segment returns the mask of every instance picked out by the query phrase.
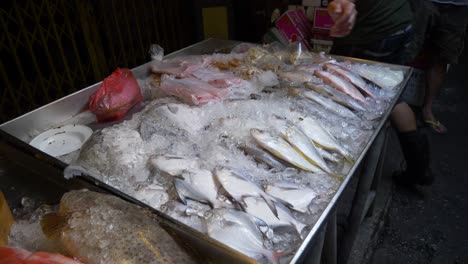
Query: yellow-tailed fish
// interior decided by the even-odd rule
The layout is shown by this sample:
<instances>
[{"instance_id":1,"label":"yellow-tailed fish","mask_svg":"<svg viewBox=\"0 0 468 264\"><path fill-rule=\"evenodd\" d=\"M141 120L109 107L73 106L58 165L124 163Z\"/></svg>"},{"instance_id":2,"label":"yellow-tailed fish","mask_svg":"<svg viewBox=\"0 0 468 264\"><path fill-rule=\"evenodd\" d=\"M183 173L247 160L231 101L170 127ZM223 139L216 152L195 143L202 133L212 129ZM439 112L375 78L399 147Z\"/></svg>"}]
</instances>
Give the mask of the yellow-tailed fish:
<instances>
[{"instance_id":1,"label":"yellow-tailed fish","mask_svg":"<svg viewBox=\"0 0 468 264\"><path fill-rule=\"evenodd\" d=\"M287 141L299 152L311 163L328 173L331 174L333 173L327 164L320 155L316 149L313 142L299 129L293 126L285 128L281 133L284 139Z\"/></svg>"},{"instance_id":2,"label":"yellow-tailed fish","mask_svg":"<svg viewBox=\"0 0 468 264\"><path fill-rule=\"evenodd\" d=\"M303 170L312 172L316 173L318 172L322 172L322 170L308 161L300 154L286 141L280 137L274 137L268 133L257 129L251 129L251 134L258 144L262 147L269 151L274 155L286 161Z\"/></svg>"},{"instance_id":3,"label":"yellow-tailed fish","mask_svg":"<svg viewBox=\"0 0 468 264\"><path fill-rule=\"evenodd\" d=\"M322 148L329 150L333 150L338 152L346 158L347 160L352 161L352 157L350 153L339 143L337 139L326 130L319 122L319 121L309 117L307 117L297 123L297 126L301 128L305 135L309 137L316 145Z\"/></svg>"},{"instance_id":4,"label":"yellow-tailed fish","mask_svg":"<svg viewBox=\"0 0 468 264\"><path fill-rule=\"evenodd\" d=\"M41 222L42 229L47 236L60 242L69 254L88 264L119 263L137 264L144 263L196 263L158 223L148 212L117 197L86 190L71 191L63 195L58 212L45 215Z\"/></svg>"}]
</instances>

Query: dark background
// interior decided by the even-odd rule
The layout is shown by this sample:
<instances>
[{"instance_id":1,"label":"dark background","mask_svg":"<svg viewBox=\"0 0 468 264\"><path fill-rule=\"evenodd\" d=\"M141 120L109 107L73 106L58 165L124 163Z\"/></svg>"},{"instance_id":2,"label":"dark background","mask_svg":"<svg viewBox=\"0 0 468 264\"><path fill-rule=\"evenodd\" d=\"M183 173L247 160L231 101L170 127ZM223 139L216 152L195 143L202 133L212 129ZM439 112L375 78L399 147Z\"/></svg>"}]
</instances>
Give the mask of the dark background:
<instances>
[{"instance_id":1,"label":"dark background","mask_svg":"<svg viewBox=\"0 0 468 264\"><path fill-rule=\"evenodd\" d=\"M22 0L18 1L1 1L0 8L0 110L0 123L4 122L100 81L118 67L133 68L150 60L148 51L151 44L156 43L162 46L166 54L205 39L202 28L201 8L212 6L226 6L229 14L229 38L243 41L260 42L262 36L271 25L270 19L272 11L277 8L284 12L289 4L300 4L301 1L285 0L179 0L163 1L135 0L131 1L119 0L103 0L99 1L85 0Z\"/></svg>"}]
</instances>

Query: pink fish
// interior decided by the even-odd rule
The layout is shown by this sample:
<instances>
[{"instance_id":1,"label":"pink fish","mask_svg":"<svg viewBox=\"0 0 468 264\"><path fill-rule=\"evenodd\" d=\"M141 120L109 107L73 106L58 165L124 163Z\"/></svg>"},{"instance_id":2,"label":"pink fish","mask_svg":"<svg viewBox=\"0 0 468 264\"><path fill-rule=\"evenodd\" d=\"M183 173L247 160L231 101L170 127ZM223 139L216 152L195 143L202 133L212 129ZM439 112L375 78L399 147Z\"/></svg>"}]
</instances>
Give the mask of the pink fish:
<instances>
[{"instance_id":1,"label":"pink fish","mask_svg":"<svg viewBox=\"0 0 468 264\"><path fill-rule=\"evenodd\" d=\"M373 98L377 97L367 88L367 84L365 80L357 74L356 74L341 66L336 64L330 63L326 63L324 66L325 69L347 80L353 84L355 86L362 92L367 95Z\"/></svg>"},{"instance_id":2,"label":"pink fish","mask_svg":"<svg viewBox=\"0 0 468 264\"><path fill-rule=\"evenodd\" d=\"M215 68L202 68L193 72L192 75L201 80L207 82L212 85L219 88L227 88L236 87L245 84L245 82L243 79L233 75L233 74L226 72L222 72Z\"/></svg>"},{"instance_id":3,"label":"pink fish","mask_svg":"<svg viewBox=\"0 0 468 264\"><path fill-rule=\"evenodd\" d=\"M230 89L223 89L217 88L206 82L193 78L176 79L172 77L168 76L163 76L160 88L166 94L175 96L179 98L185 103L192 105L198 105L208 103L209 101L222 99L226 97Z\"/></svg>"},{"instance_id":4,"label":"pink fish","mask_svg":"<svg viewBox=\"0 0 468 264\"><path fill-rule=\"evenodd\" d=\"M0 246L0 263L17 264L82 264L82 263L73 259L64 256L59 254L43 252L30 252L26 250L17 248L5 247Z\"/></svg>"},{"instance_id":5,"label":"pink fish","mask_svg":"<svg viewBox=\"0 0 468 264\"><path fill-rule=\"evenodd\" d=\"M343 92L347 94L353 98L367 105L368 103L365 99L363 95L357 90L355 86L345 79L344 79L329 72L318 70L317 69L314 73L316 76L320 78L326 83L338 90Z\"/></svg>"}]
</instances>

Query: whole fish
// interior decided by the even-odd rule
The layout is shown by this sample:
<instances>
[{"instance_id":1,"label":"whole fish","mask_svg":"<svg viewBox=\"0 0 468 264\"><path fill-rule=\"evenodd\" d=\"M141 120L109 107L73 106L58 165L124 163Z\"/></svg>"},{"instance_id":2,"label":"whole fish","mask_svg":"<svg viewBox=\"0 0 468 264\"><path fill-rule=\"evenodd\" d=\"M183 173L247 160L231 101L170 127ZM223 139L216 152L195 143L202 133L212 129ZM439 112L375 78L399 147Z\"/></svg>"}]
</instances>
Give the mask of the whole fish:
<instances>
[{"instance_id":1,"label":"whole fish","mask_svg":"<svg viewBox=\"0 0 468 264\"><path fill-rule=\"evenodd\" d=\"M160 263L164 262L175 263L195 263L192 259L158 223L151 215L142 209L113 196L85 190L78 191L71 191L63 195L58 212L45 215L41 221L42 230L50 238L58 240L71 255L88 264L100 263Z\"/></svg>"},{"instance_id":2,"label":"whole fish","mask_svg":"<svg viewBox=\"0 0 468 264\"><path fill-rule=\"evenodd\" d=\"M291 205L291 209L304 213L309 211L308 207L312 201L317 197L317 193L310 188L301 186L297 184L284 182L278 182L273 185L269 185L265 186L265 192L274 197L286 202Z\"/></svg>"},{"instance_id":3,"label":"whole fish","mask_svg":"<svg viewBox=\"0 0 468 264\"><path fill-rule=\"evenodd\" d=\"M403 71L397 70L393 70L385 67L368 65L364 64L357 64L352 66L352 69L358 74L364 78L374 83L378 86L384 89L392 89L401 83L404 79L404 75Z\"/></svg>"},{"instance_id":4,"label":"whole fish","mask_svg":"<svg viewBox=\"0 0 468 264\"><path fill-rule=\"evenodd\" d=\"M280 137L272 137L269 133L256 129L251 129L251 134L258 144L264 148L269 151L274 155L286 161L303 170L313 172L321 172L322 170L308 161L300 154L286 141Z\"/></svg>"},{"instance_id":5,"label":"whole fish","mask_svg":"<svg viewBox=\"0 0 468 264\"><path fill-rule=\"evenodd\" d=\"M271 168L282 170L286 169L287 167L283 162L279 160L268 152L252 146L243 145L241 148L246 154L251 156L252 157L258 162L263 163L267 165Z\"/></svg>"},{"instance_id":6,"label":"whole fish","mask_svg":"<svg viewBox=\"0 0 468 264\"><path fill-rule=\"evenodd\" d=\"M320 78L326 83L338 90L347 94L353 98L367 105L368 103L365 99L363 95L357 90L355 86L346 80L340 77L328 72L319 70L317 70L313 73Z\"/></svg>"},{"instance_id":7,"label":"whole fish","mask_svg":"<svg viewBox=\"0 0 468 264\"><path fill-rule=\"evenodd\" d=\"M183 171L193 169L199 169L199 164L196 159L178 156L172 155L162 155L151 159L150 161L153 166L157 169L166 173L172 176L180 175Z\"/></svg>"},{"instance_id":8,"label":"whole fish","mask_svg":"<svg viewBox=\"0 0 468 264\"><path fill-rule=\"evenodd\" d=\"M321 125L319 121L309 117L307 117L297 123L297 125L316 145L324 149L329 150L333 150L338 152L350 161L352 161L352 157L350 153L340 144L336 138L332 135Z\"/></svg>"},{"instance_id":9,"label":"whole fish","mask_svg":"<svg viewBox=\"0 0 468 264\"><path fill-rule=\"evenodd\" d=\"M276 207L278 211L278 218L272 213L265 201L259 198L253 197L248 197L244 199L246 206L245 211L250 214L264 221L269 226L272 228L283 226L294 226L298 233L302 237L301 232L307 225L304 224L298 221L292 216L290 211L283 205L279 203L276 203Z\"/></svg>"},{"instance_id":10,"label":"whole fish","mask_svg":"<svg viewBox=\"0 0 468 264\"><path fill-rule=\"evenodd\" d=\"M259 197L265 200L268 205L274 214L277 215L276 207L271 197L265 193L262 189L255 184L249 181L244 177L236 173L228 168L222 167L218 167L214 169L214 174L223 187L229 194L229 195L243 206L245 207L246 205L243 198L250 197Z\"/></svg>"},{"instance_id":11,"label":"whole fish","mask_svg":"<svg viewBox=\"0 0 468 264\"><path fill-rule=\"evenodd\" d=\"M54 253L42 252L30 252L24 249L9 247L0 246L0 263L9 264L82 264L82 262L64 256L59 254Z\"/></svg>"},{"instance_id":12,"label":"whole fish","mask_svg":"<svg viewBox=\"0 0 468 264\"><path fill-rule=\"evenodd\" d=\"M314 91L310 90L306 90L308 91L301 91L300 94L309 99L314 101L324 107L325 109L342 117L356 120L360 120L361 119L352 112L352 111L345 107L339 104L338 104L331 100L322 96Z\"/></svg>"},{"instance_id":13,"label":"whole fish","mask_svg":"<svg viewBox=\"0 0 468 264\"><path fill-rule=\"evenodd\" d=\"M316 84L312 83L306 83L305 86L326 97L329 98L342 105L352 109L357 110L365 111L366 109L357 101L351 97L344 93L338 90L332 88L327 85Z\"/></svg>"},{"instance_id":14,"label":"whole fish","mask_svg":"<svg viewBox=\"0 0 468 264\"><path fill-rule=\"evenodd\" d=\"M373 98L377 98L376 97L371 90L367 88L367 84L366 81L357 74L337 64L329 63L328 63L324 65L325 69L345 79L357 87L360 91L369 96Z\"/></svg>"},{"instance_id":15,"label":"whole fish","mask_svg":"<svg viewBox=\"0 0 468 264\"><path fill-rule=\"evenodd\" d=\"M244 212L231 209L216 209L208 219L207 223L209 236L246 255L254 259L259 259L263 257L267 258L272 263L278 263L281 253L265 248L263 235L258 226L257 225L260 220L256 220L251 216Z\"/></svg>"},{"instance_id":16,"label":"whole fish","mask_svg":"<svg viewBox=\"0 0 468 264\"><path fill-rule=\"evenodd\" d=\"M232 204L222 200L218 199L218 194L219 186L215 183L212 172L208 170L198 169L185 170L181 175L182 179L176 178L174 179L174 183L178 194L180 199L187 205L186 197L204 203L210 204L213 208L228 207L232 207Z\"/></svg>"},{"instance_id":17,"label":"whole fish","mask_svg":"<svg viewBox=\"0 0 468 264\"><path fill-rule=\"evenodd\" d=\"M320 155L316 149L313 143L302 131L295 127L291 126L281 131L283 138L287 141L299 152L310 162L324 171L330 174L333 173L327 164Z\"/></svg>"}]
</instances>

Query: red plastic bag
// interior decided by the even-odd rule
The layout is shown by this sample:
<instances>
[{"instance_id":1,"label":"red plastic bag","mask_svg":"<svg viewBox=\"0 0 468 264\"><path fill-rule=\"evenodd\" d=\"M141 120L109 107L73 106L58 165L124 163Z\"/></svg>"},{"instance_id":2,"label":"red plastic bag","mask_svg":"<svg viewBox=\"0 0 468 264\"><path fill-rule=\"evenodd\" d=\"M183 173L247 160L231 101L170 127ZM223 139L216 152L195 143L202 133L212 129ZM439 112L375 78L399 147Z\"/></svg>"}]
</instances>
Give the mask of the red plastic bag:
<instances>
[{"instance_id":1,"label":"red plastic bag","mask_svg":"<svg viewBox=\"0 0 468 264\"><path fill-rule=\"evenodd\" d=\"M56 253L38 252L33 253L23 249L17 248L4 247L0 246L0 263L21 264L83 264L80 262L75 260Z\"/></svg>"},{"instance_id":2,"label":"red plastic bag","mask_svg":"<svg viewBox=\"0 0 468 264\"><path fill-rule=\"evenodd\" d=\"M137 103L141 102L142 98L141 91L132 73L129 69L121 69L119 68L104 80L100 88L90 97L88 106L90 111L97 115L98 122L117 120L121 118Z\"/></svg>"}]
</instances>

